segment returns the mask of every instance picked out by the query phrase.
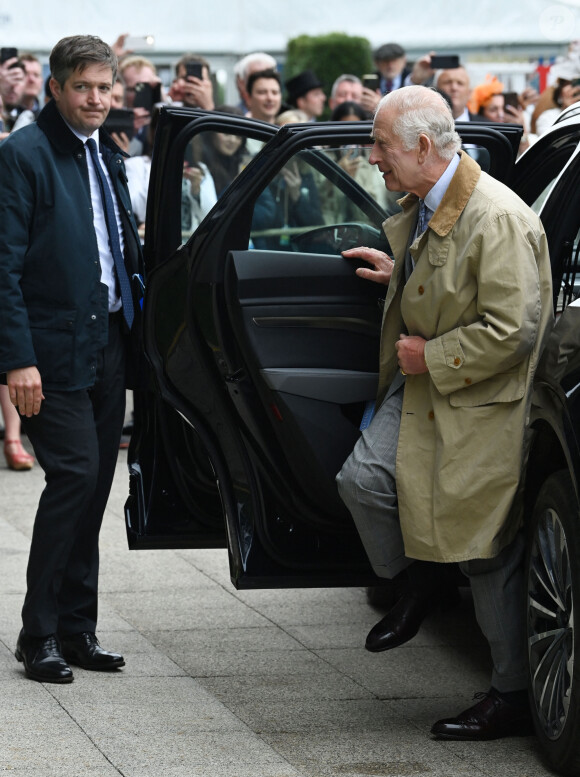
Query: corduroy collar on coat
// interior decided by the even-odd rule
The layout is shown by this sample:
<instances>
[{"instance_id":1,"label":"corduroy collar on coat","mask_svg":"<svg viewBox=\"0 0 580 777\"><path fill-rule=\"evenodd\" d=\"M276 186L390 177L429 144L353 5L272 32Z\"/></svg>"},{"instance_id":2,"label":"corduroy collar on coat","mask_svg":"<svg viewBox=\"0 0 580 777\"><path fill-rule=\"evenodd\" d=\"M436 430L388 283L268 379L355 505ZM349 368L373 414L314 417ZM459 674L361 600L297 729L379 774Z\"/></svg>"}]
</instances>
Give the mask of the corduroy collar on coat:
<instances>
[{"instance_id":1,"label":"corduroy collar on coat","mask_svg":"<svg viewBox=\"0 0 580 777\"><path fill-rule=\"evenodd\" d=\"M440 204L429 222L429 228L441 237L448 234L458 219L466 205L481 175L481 167L462 150L460 162ZM406 212L417 203L419 198L414 194L409 193L398 202Z\"/></svg>"}]
</instances>

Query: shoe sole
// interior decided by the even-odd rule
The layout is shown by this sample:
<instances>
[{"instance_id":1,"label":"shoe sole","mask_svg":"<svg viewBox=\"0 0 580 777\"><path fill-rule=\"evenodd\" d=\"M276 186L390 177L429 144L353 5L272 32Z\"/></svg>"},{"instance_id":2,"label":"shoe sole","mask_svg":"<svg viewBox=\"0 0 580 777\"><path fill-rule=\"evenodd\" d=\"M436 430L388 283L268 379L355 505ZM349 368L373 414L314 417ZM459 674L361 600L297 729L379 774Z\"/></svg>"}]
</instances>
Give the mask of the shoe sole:
<instances>
[{"instance_id":1,"label":"shoe sole","mask_svg":"<svg viewBox=\"0 0 580 777\"><path fill-rule=\"evenodd\" d=\"M385 646L372 647L365 644L365 649L370 652L375 653L384 652L393 649L397 648L409 642L417 636L418 630L415 634L403 640L396 640Z\"/></svg>"},{"instance_id":2,"label":"shoe sole","mask_svg":"<svg viewBox=\"0 0 580 777\"><path fill-rule=\"evenodd\" d=\"M534 734L533 723L522 722L509 727L506 731L498 735L492 736L473 736L457 734L448 734L431 732L436 740L457 741L491 741L503 738L533 736Z\"/></svg>"},{"instance_id":3,"label":"shoe sole","mask_svg":"<svg viewBox=\"0 0 580 777\"><path fill-rule=\"evenodd\" d=\"M81 663L73 658L69 658L63 654L63 656L68 663L83 669L91 671L108 671L126 666L124 660L108 664L105 666L98 666L91 664L90 665Z\"/></svg>"}]
</instances>

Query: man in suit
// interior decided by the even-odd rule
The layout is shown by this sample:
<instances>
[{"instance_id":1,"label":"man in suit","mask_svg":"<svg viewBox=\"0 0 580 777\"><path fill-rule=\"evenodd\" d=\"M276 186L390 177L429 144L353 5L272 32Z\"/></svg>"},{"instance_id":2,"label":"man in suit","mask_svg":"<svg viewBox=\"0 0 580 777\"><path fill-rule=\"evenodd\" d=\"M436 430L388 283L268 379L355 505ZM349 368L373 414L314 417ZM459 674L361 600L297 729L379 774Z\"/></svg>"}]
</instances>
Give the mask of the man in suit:
<instances>
[{"instance_id":1,"label":"man in suit","mask_svg":"<svg viewBox=\"0 0 580 777\"><path fill-rule=\"evenodd\" d=\"M470 580L478 622L490 646L494 666L491 687L474 706L454 718L439 720L431 730L438 738L487 740L529 730L531 720L528 706L523 614L522 513L518 490L523 466L525 429L531 398L531 385L542 343L552 320L551 275L546 238L539 218L509 189L483 172L463 151L449 105L437 91L421 86L408 86L383 97L375 118L370 163L378 165L388 189L410 192L401 202L402 210L383 224L395 260L375 249L357 248L343 254L364 259L372 266L357 269L358 276L388 284L381 338L377 411L337 477L340 494L351 512L376 574L399 579L404 586L400 599L367 636L366 649L375 652L394 648L414 638L424 618L453 594L444 564L457 561Z\"/></svg>"},{"instance_id":2,"label":"man in suit","mask_svg":"<svg viewBox=\"0 0 580 777\"><path fill-rule=\"evenodd\" d=\"M47 478L35 519L27 573L27 589L16 653L28 677L37 681L61 683L73 681L70 663L92 670L115 669L125 664L122 655L102 650L97 639L98 536L114 473L124 414L128 339L136 335L139 303L130 281L142 268L140 243L128 193L122 152L101 128L109 110L117 66L116 56L109 46L93 35L62 38L50 55L52 99L40 113L37 122L8 137L0 146L0 372Z\"/></svg>"},{"instance_id":3,"label":"man in suit","mask_svg":"<svg viewBox=\"0 0 580 777\"><path fill-rule=\"evenodd\" d=\"M469 76L466 70L462 65L458 67L440 71L435 74L435 86L440 90L446 93L451 100L453 116L456 121L480 121L482 118L469 112L467 106L471 93L470 81Z\"/></svg>"},{"instance_id":4,"label":"man in suit","mask_svg":"<svg viewBox=\"0 0 580 777\"><path fill-rule=\"evenodd\" d=\"M292 106L304 112L307 116L309 121L315 121L322 115L326 101L326 96L322 88L322 83L317 76L312 70L305 70L287 81L285 85L287 90L288 99L288 103Z\"/></svg>"}]
</instances>

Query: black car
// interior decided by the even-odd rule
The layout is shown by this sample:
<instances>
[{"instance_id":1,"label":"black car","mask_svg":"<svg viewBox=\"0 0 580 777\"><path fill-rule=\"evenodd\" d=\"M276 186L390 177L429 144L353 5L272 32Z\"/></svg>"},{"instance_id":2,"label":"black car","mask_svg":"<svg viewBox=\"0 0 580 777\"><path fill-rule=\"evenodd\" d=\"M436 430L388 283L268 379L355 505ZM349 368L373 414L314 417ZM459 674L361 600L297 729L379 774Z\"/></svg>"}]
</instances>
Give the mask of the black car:
<instances>
[{"instance_id":1,"label":"black car","mask_svg":"<svg viewBox=\"0 0 580 777\"><path fill-rule=\"evenodd\" d=\"M376 393L383 288L355 276L356 263L341 256L342 249L362 245L387 249L381 223L397 206L374 167L368 165L370 123L354 122L287 125L281 129L240 117L176 108L163 111L157 131L146 228L147 285L144 302L144 346L151 368L150 388L135 393L135 426L129 452L130 492L125 511L130 548L228 547L232 582L238 588L321 586L378 586L349 514L336 493L335 476L355 443L366 405ZM564 774L577 774L580 767L580 646L575 641L574 618L580 618L579 444L580 310L576 305L580 242L580 120L561 121L515 163L521 128L510 125L457 124L466 150L490 173L514 188L542 217L550 243L557 322L537 375L525 493L529 536L527 609L530 687L537 732L550 763ZM183 168L199 163L219 184L219 199L194 232L183 227ZM214 151L225 146L230 150L216 163Z\"/></svg>"}]
</instances>

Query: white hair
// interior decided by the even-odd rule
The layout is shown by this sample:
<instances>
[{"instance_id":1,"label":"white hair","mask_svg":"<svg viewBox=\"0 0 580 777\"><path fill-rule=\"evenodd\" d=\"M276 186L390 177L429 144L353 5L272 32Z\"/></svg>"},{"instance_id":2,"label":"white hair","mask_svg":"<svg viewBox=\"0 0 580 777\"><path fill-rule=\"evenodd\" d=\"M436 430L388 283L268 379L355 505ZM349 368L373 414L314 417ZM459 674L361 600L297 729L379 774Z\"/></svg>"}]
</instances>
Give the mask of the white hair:
<instances>
[{"instance_id":1,"label":"white hair","mask_svg":"<svg viewBox=\"0 0 580 777\"><path fill-rule=\"evenodd\" d=\"M400 139L404 149L408 151L416 147L419 141L419 136L423 134L430 138L439 157L450 161L461 146L461 138L455 130L455 124L451 109L445 99L435 90L425 86L413 85L395 90L384 96L379 103L375 115L375 121L380 111L385 107L393 108L397 113L393 123L393 130Z\"/></svg>"},{"instance_id":2,"label":"white hair","mask_svg":"<svg viewBox=\"0 0 580 777\"><path fill-rule=\"evenodd\" d=\"M355 75L349 74L343 74L334 81L332 86L330 98L334 98L339 85L344 82L362 85L361 79Z\"/></svg>"},{"instance_id":3,"label":"white hair","mask_svg":"<svg viewBox=\"0 0 580 777\"><path fill-rule=\"evenodd\" d=\"M246 55L235 63L234 68L234 75L239 78L245 83L249 75L248 71L251 66L258 63L264 66L259 69L277 69L277 64L276 59L272 56L264 52L256 52Z\"/></svg>"}]
</instances>

